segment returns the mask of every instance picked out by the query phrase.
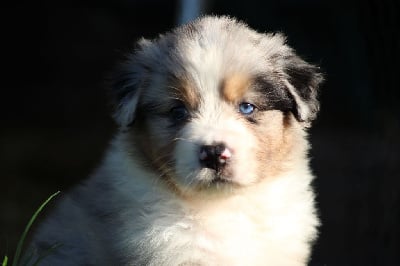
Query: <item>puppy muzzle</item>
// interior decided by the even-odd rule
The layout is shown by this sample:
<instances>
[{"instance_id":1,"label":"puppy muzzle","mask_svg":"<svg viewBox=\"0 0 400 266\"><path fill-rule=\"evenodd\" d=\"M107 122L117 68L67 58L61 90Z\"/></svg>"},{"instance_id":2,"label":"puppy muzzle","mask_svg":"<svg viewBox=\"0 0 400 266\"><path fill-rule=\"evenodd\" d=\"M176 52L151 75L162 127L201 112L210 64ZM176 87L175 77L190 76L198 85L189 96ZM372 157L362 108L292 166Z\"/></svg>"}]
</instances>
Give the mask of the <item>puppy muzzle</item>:
<instances>
[{"instance_id":1,"label":"puppy muzzle","mask_svg":"<svg viewBox=\"0 0 400 266\"><path fill-rule=\"evenodd\" d=\"M209 168L219 172L228 164L230 159L232 155L231 150L227 148L225 144L221 143L217 143L219 144L209 145L204 145L200 147L199 158L200 162L203 167Z\"/></svg>"}]
</instances>

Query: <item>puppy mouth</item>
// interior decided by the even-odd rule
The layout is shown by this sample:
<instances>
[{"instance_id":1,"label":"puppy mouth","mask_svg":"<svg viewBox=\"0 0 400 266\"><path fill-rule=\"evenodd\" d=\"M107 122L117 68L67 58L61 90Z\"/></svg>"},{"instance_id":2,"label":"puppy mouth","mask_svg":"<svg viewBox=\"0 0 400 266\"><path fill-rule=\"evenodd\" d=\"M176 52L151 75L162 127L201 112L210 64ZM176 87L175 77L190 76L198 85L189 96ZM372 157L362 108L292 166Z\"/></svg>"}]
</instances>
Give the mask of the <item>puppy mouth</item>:
<instances>
[{"instance_id":1,"label":"puppy mouth","mask_svg":"<svg viewBox=\"0 0 400 266\"><path fill-rule=\"evenodd\" d=\"M211 180L210 184L214 185L219 184L227 184L232 183L231 181L222 177L218 175L215 176L217 177L215 177Z\"/></svg>"},{"instance_id":2,"label":"puppy mouth","mask_svg":"<svg viewBox=\"0 0 400 266\"><path fill-rule=\"evenodd\" d=\"M208 188L212 187L216 187L216 188L233 186L237 185L227 172L227 171L223 169L214 170L208 169L213 173L210 173L210 179L209 179L203 183L203 187L208 187Z\"/></svg>"}]
</instances>

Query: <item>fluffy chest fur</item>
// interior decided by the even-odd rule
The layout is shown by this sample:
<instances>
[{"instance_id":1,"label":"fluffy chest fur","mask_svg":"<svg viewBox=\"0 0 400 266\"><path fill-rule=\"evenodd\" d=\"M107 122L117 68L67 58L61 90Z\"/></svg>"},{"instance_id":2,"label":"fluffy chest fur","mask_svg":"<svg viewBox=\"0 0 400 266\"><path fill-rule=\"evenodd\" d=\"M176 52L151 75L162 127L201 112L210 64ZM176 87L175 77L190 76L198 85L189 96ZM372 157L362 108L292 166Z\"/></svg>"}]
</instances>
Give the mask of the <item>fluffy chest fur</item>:
<instances>
[{"instance_id":1,"label":"fluffy chest fur","mask_svg":"<svg viewBox=\"0 0 400 266\"><path fill-rule=\"evenodd\" d=\"M296 173L291 173L233 193L226 191L223 195L217 194L194 198L179 198L161 183L157 182L158 177L145 171L138 171L138 167L129 167L126 172L118 171L118 182L112 182L113 193L107 197L107 203L103 207L107 206L109 213L118 213L119 220L114 221L118 233L113 236L114 249L119 250L120 260L129 265L269 265L265 262L270 262L274 265L304 265L309 255L308 245L314 238L318 222L314 213L312 192L307 189L312 177L304 167ZM126 162L125 156L113 153L109 161ZM121 202L133 207L121 209ZM131 180L132 170L135 176L144 177Z\"/></svg>"}]
</instances>

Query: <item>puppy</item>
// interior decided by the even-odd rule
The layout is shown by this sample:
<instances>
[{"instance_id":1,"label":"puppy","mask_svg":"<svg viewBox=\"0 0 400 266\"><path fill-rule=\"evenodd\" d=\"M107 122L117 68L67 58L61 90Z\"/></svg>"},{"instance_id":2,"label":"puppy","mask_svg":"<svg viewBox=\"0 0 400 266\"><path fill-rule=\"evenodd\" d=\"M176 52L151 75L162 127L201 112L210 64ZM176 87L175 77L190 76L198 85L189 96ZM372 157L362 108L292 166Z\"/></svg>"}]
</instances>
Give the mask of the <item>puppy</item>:
<instances>
[{"instance_id":1,"label":"puppy","mask_svg":"<svg viewBox=\"0 0 400 266\"><path fill-rule=\"evenodd\" d=\"M322 78L318 68L300 59L286 43L282 34L262 34L250 29L244 24L228 17L204 17L151 40L141 40L136 50L120 68L114 78L112 89L116 104L114 116L119 128L102 164L90 179L64 196L53 212L39 228L29 248L36 259L57 243L41 261L41 265L252 265L305 265L309 258L311 245L317 234L318 219L315 214L314 197L310 184L313 178L308 165L307 152L309 148L306 131L318 111L317 90Z\"/></svg>"}]
</instances>

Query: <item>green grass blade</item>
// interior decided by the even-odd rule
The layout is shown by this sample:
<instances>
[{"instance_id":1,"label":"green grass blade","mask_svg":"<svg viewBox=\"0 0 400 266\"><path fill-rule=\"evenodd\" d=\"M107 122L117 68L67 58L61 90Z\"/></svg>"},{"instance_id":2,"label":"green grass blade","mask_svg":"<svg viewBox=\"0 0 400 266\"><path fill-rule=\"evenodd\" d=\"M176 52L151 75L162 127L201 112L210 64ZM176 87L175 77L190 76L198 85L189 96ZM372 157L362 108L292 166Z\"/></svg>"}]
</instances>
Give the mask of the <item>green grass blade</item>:
<instances>
[{"instance_id":1,"label":"green grass blade","mask_svg":"<svg viewBox=\"0 0 400 266\"><path fill-rule=\"evenodd\" d=\"M8 261L8 257L6 256L5 256L2 263L2 266L7 266Z\"/></svg>"},{"instance_id":2,"label":"green grass blade","mask_svg":"<svg viewBox=\"0 0 400 266\"><path fill-rule=\"evenodd\" d=\"M18 243L16 251L14 255L12 266L16 266L18 265L22 250L25 239L33 223L36 219L39 214L43 209L54 197L60 193L60 191L58 191L50 196L36 211L25 228L25 229Z\"/></svg>"}]
</instances>

